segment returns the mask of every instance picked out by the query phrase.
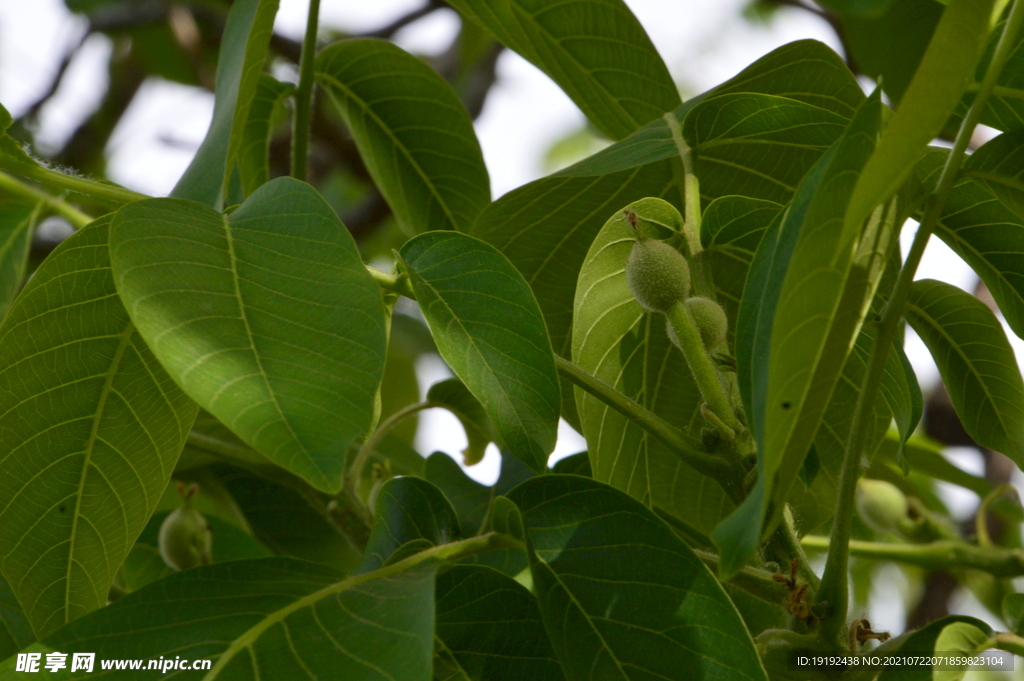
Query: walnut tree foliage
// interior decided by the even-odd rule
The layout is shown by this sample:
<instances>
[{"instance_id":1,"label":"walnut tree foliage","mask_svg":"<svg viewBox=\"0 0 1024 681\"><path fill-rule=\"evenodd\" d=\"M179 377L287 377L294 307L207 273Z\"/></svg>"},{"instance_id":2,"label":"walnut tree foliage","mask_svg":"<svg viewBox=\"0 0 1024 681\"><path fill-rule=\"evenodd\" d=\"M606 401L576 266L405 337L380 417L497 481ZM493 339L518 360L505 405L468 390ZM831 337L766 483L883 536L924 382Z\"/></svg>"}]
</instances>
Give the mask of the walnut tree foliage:
<instances>
[{"instance_id":1,"label":"walnut tree foliage","mask_svg":"<svg viewBox=\"0 0 1024 681\"><path fill-rule=\"evenodd\" d=\"M762 56L729 80L684 101L652 42L623 0L447 0L463 23L452 49L429 63L387 40L399 28L443 6L435 1L371 35L318 34L316 1L303 44L273 35L277 0L169 4L65 0L116 43L109 94L54 158L77 174L38 160L28 143L38 103L17 120L0 107L0 676L15 679L17 652L95 652L101 658L207 658L203 679L510 680L932 679L928 667L793 667L794 654L1023 651L1021 510L1006 484L1013 466L1024 467L1024 383L1005 330L1024 336L1024 1L1004 0L821 0L818 5L760 0L752 15L796 4L829 20L844 44L846 60L818 41L798 40ZM516 50L564 89L608 147L494 200L474 125L503 49ZM216 101L208 133L170 197L150 198L102 180L102 145L146 76L211 87ZM874 565L892 560L927 591L935 573L970 591L1002 627L942 611L899 632L876 632L862 615ZM447 454L413 449L417 413L434 407L452 411L466 432L469 465L493 442L502 451L501 476L490 488L471 480ZM937 236L977 272L984 296L914 275L929 237ZM902 346L907 325L921 337L942 373L943 392L925 398ZM973 476L941 456L942 444L970 444L1009 464L1002 475ZM957 525L936 490L939 482L963 487L982 499L974 524ZM561 417L585 436L587 450L547 467ZM437 354L456 375L420 394L414 364ZM32 239L37 224L56 214L77 230L57 246ZM275 59L298 64L297 86L270 76ZM899 234L919 224L911 249L901 253ZM976 145L980 124L995 132Z\"/></svg>"}]
</instances>

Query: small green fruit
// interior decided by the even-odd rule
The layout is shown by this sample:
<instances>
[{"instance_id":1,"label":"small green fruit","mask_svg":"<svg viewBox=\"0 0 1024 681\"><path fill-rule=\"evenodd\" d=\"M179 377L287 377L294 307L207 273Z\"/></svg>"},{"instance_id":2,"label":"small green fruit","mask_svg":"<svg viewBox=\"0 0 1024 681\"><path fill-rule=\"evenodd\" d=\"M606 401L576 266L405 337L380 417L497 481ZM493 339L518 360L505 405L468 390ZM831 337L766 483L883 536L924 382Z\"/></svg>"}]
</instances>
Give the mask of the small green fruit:
<instances>
[{"instance_id":1,"label":"small green fruit","mask_svg":"<svg viewBox=\"0 0 1024 681\"><path fill-rule=\"evenodd\" d=\"M891 483L879 480L863 478L857 482L856 497L856 503L859 515L865 523L875 531L884 533L897 531L901 523L906 520L908 511L908 503L906 497L900 489Z\"/></svg>"},{"instance_id":2,"label":"small green fruit","mask_svg":"<svg viewBox=\"0 0 1024 681\"><path fill-rule=\"evenodd\" d=\"M681 253L666 243L656 240L640 238L635 242L626 264L627 281L634 296L641 305L649 311L666 312L675 304L686 299L690 288L690 275L688 263Z\"/></svg>"},{"instance_id":3,"label":"small green fruit","mask_svg":"<svg viewBox=\"0 0 1024 681\"><path fill-rule=\"evenodd\" d=\"M196 490L194 485L185 490L180 484L178 489L183 498L183 506L172 511L165 519L160 528L158 540L160 554L167 565L176 570L183 570L212 563L212 535L209 524L201 514L190 507L190 501Z\"/></svg>"},{"instance_id":4,"label":"small green fruit","mask_svg":"<svg viewBox=\"0 0 1024 681\"><path fill-rule=\"evenodd\" d=\"M700 297L692 297L685 302L697 326L703 343L706 349L712 350L718 347L726 338L728 322L726 314L721 306L711 299Z\"/></svg>"}]
</instances>

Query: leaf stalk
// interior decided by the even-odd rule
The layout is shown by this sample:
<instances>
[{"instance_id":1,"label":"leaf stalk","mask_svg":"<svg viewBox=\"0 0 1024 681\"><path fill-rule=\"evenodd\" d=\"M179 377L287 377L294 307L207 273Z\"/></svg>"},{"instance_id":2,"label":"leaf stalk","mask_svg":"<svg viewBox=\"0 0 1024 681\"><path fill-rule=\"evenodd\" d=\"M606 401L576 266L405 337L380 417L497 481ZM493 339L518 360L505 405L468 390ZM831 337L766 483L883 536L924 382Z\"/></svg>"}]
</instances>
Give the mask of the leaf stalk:
<instances>
[{"instance_id":1,"label":"leaf stalk","mask_svg":"<svg viewBox=\"0 0 1024 681\"><path fill-rule=\"evenodd\" d=\"M81 229L91 222L93 218L61 199L50 195L29 185L25 184L7 173L0 171L0 189L20 197L41 203L54 212L64 218L77 229Z\"/></svg>"},{"instance_id":2,"label":"leaf stalk","mask_svg":"<svg viewBox=\"0 0 1024 681\"><path fill-rule=\"evenodd\" d=\"M306 30L301 50L299 83L295 95L291 165L291 176L299 180L305 181L307 177L308 148L310 132L312 99L315 77L315 58L320 0L310 0Z\"/></svg>"}]
</instances>

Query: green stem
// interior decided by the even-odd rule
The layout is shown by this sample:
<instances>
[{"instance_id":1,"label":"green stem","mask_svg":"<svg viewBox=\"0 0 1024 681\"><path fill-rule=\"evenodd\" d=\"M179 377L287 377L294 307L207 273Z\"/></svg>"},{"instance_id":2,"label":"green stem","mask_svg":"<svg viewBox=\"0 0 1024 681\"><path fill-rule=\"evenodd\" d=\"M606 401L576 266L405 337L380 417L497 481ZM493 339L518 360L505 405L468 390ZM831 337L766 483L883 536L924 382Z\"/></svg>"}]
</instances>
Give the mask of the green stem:
<instances>
[{"instance_id":1,"label":"green stem","mask_svg":"<svg viewBox=\"0 0 1024 681\"><path fill-rule=\"evenodd\" d=\"M358 486L366 463L376 447L387 433L404 420L420 411L438 406L432 402L426 401L408 405L394 413L384 420L373 433L362 445L353 459L347 475L347 488L352 499L359 499L357 492Z\"/></svg>"},{"instance_id":2,"label":"green stem","mask_svg":"<svg viewBox=\"0 0 1024 681\"><path fill-rule=\"evenodd\" d=\"M80 229L93 221L91 217L59 198L55 197L23 183L16 178L0 170L0 189L21 197L42 203L56 213L63 217L75 227Z\"/></svg>"},{"instance_id":3,"label":"green stem","mask_svg":"<svg viewBox=\"0 0 1024 681\"><path fill-rule=\"evenodd\" d=\"M1024 638L1009 632L997 632L994 637L993 644L996 648L1007 651L1019 656L1024 656Z\"/></svg>"},{"instance_id":4,"label":"green stem","mask_svg":"<svg viewBox=\"0 0 1024 681\"><path fill-rule=\"evenodd\" d=\"M315 58L320 0L310 0L306 30L301 52L299 81L295 96L291 166L291 176L296 179L305 181L307 176L307 164L312 98L315 76Z\"/></svg>"},{"instance_id":5,"label":"green stem","mask_svg":"<svg viewBox=\"0 0 1024 681\"><path fill-rule=\"evenodd\" d=\"M41 166L26 167L18 165L5 168L15 175L20 175L39 182L44 185L53 189L78 193L106 204L121 205L145 199L150 197L113 184L84 179L64 174ZM4 168L2 158L0 158L0 168Z\"/></svg>"},{"instance_id":6,"label":"green stem","mask_svg":"<svg viewBox=\"0 0 1024 681\"><path fill-rule=\"evenodd\" d=\"M820 580L811 568L810 563L795 530L792 515L786 510L783 520L775 530L770 538L766 547L766 554L769 559L779 563L780 567L785 573L789 568L790 562L795 558L798 562L798 574L814 591L819 588Z\"/></svg>"},{"instance_id":7,"label":"green stem","mask_svg":"<svg viewBox=\"0 0 1024 681\"><path fill-rule=\"evenodd\" d=\"M770 604L789 606L789 590L785 585L775 581L771 573L748 566L743 568L726 582ZM693 549L694 553L717 575L720 556L698 549Z\"/></svg>"},{"instance_id":8,"label":"green stem","mask_svg":"<svg viewBox=\"0 0 1024 681\"><path fill-rule=\"evenodd\" d=\"M717 480L735 503L741 502L744 496L743 484L744 472L738 459L728 459L708 453L700 442L675 428L662 418L607 384L591 375L559 355L555 355L556 367L563 377L628 418L642 429L663 443L674 453L696 470Z\"/></svg>"},{"instance_id":9,"label":"green stem","mask_svg":"<svg viewBox=\"0 0 1024 681\"><path fill-rule=\"evenodd\" d=\"M669 128L683 166L682 189L685 204L684 229L694 289L697 295L715 299L714 293L706 267L701 240L701 228L702 220L699 181L694 171L691 150L683 138L679 122L671 111L663 116Z\"/></svg>"},{"instance_id":10,"label":"green stem","mask_svg":"<svg viewBox=\"0 0 1024 681\"><path fill-rule=\"evenodd\" d=\"M389 274L373 267L367 265L366 269L377 284L382 288L386 290L406 297L412 300L416 300L416 296L408 277L402 274Z\"/></svg>"},{"instance_id":11,"label":"green stem","mask_svg":"<svg viewBox=\"0 0 1024 681\"><path fill-rule=\"evenodd\" d=\"M855 409L839 482L839 493L831 537L831 549L828 554L821 585L816 598L819 603L829 602L829 612L822 620L821 635L824 642L841 641L848 610L848 575L850 534L856 484L860 471L860 464L873 414L873 406L878 393L889 347L896 336L901 318L906 308L915 274L930 236L934 230L951 193L964 158L964 153L1000 73L1015 44L1015 39L1024 19L1024 2L1015 0L991 63L975 99L961 125L936 187L928 198L922 220L881 320Z\"/></svg>"},{"instance_id":12,"label":"green stem","mask_svg":"<svg viewBox=\"0 0 1024 681\"><path fill-rule=\"evenodd\" d=\"M744 432L744 427L735 414L718 378L718 374L704 346L698 327L685 303L679 302L672 307L666 315L678 340L688 365L704 400L717 417L736 434Z\"/></svg>"},{"instance_id":13,"label":"green stem","mask_svg":"<svg viewBox=\"0 0 1024 681\"><path fill-rule=\"evenodd\" d=\"M891 543L850 540L848 544L849 553L854 556L879 560L888 560L915 565L931 570L974 569L986 572L996 577L1009 578L1024 575L1024 555L1021 551L992 546L988 547L977 546L960 540L941 540L924 544ZM805 549L830 550L831 543L828 537L808 535L800 541Z\"/></svg>"}]
</instances>

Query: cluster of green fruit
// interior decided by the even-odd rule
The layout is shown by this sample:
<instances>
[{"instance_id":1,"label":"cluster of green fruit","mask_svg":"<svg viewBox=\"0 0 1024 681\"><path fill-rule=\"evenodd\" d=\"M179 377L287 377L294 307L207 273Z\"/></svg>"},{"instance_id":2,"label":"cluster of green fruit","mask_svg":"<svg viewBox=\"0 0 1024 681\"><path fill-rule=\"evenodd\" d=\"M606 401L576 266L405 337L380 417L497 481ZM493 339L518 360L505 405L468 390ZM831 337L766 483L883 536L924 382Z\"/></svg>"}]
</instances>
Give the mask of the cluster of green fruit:
<instances>
[{"instance_id":1,"label":"cluster of green fruit","mask_svg":"<svg viewBox=\"0 0 1024 681\"><path fill-rule=\"evenodd\" d=\"M632 248L626 267L627 280L635 298L647 310L666 314L668 321L668 334L674 344L683 349L679 339L680 316L686 314L691 317L698 330L705 349L711 352L725 341L727 330L727 317L721 306L709 298L689 295L691 282L689 265L685 257L677 250L665 242L639 236Z\"/></svg>"}]
</instances>

